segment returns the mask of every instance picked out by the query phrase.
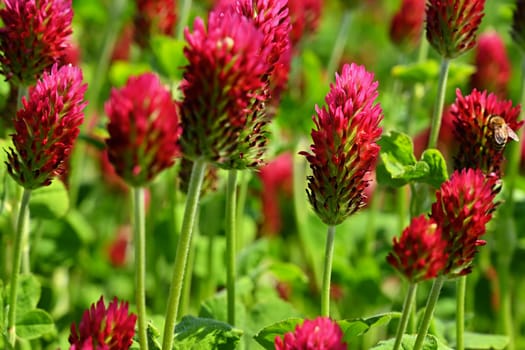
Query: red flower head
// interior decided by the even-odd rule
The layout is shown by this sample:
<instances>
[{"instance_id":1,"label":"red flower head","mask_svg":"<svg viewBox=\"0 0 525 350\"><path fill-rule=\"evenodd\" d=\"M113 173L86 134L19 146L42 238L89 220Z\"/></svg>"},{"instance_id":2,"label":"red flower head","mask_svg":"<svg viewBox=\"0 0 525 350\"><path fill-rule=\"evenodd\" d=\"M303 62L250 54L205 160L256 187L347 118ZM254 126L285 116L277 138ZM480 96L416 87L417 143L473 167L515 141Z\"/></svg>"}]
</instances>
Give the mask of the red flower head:
<instances>
[{"instance_id":1,"label":"red flower head","mask_svg":"<svg viewBox=\"0 0 525 350\"><path fill-rule=\"evenodd\" d=\"M128 350L131 346L134 333L137 316L133 314L128 314L128 304L124 302L119 303L115 297L106 309L102 296L96 305L92 304L91 308L85 311L78 327L73 323L71 327L71 333L69 337L70 350L84 350L88 349L107 350Z\"/></svg>"},{"instance_id":2,"label":"red flower head","mask_svg":"<svg viewBox=\"0 0 525 350\"><path fill-rule=\"evenodd\" d=\"M262 185L262 190L261 195L262 205L263 221L261 231L265 234L275 235L281 231L282 227L281 208L282 204L280 199L286 196L291 199L292 193L293 158L291 153L287 152L280 155L264 166L260 170L259 175Z\"/></svg>"},{"instance_id":3,"label":"red flower head","mask_svg":"<svg viewBox=\"0 0 525 350\"><path fill-rule=\"evenodd\" d=\"M59 62L69 44L69 37L72 32L71 25L73 14L71 0L5 0L5 8L0 11L0 17L5 25L0 30L0 56L1 72L16 85L30 86L39 78L43 71L50 68L53 64Z\"/></svg>"},{"instance_id":4,"label":"red flower head","mask_svg":"<svg viewBox=\"0 0 525 350\"><path fill-rule=\"evenodd\" d=\"M182 122L184 129L181 142L185 156L192 159L201 157L219 167L227 169L242 169L259 165L267 143L266 126L270 119L264 114L262 103L266 98L264 74L268 71L267 56L270 48L263 46L264 34L254 26L252 21L236 13L213 11L209 14L208 29L199 17L195 20L193 33L185 32L188 44L184 51L189 63L186 67L181 87L184 99L181 105Z\"/></svg>"},{"instance_id":5,"label":"red flower head","mask_svg":"<svg viewBox=\"0 0 525 350\"><path fill-rule=\"evenodd\" d=\"M308 196L311 203L318 216L328 225L335 225L340 223L365 204L364 191L370 180L372 168L376 161L379 151L379 147L376 143L382 133L379 123L382 118L382 109L375 101L378 95L377 90L378 83L373 81L373 74L366 71L363 66L344 64L341 75L336 75L336 84L331 86L330 90L325 99L327 106L322 108L316 106L316 113L313 117L317 130L312 130L312 138L311 153L305 152L299 153L306 156L314 175L308 177L309 185Z\"/></svg>"},{"instance_id":6,"label":"red flower head","mask_svg":"<svg viewBox=\"0 0 525 350\"><path fill-rule=\"evenodd\" d=\"M494 93L489 94L485 91L479 92L475 88L469 96L463 96L458 88L456 92L457 97L450 111L454 119L454 132L459 144L458 154L454 159L454 165L456 169L470 168L481 169L487 174L493 172L500 177L501 173L501 164L504 158L502 152L507 141L511 139L517 139L516 133L523 123L517 121L520 111L520 106L512 107L512 101L499 100Z\"/></svg>"},{"instance_id":7,"label":"red flower head","mask_svg":"<svg viewBox=\"0 0 525 350\"><path fill-rule=\"evenodd\" d=\"M338 324L327 317L319 317L314 320L305 320L302 325L297 325L294 332L286 333L283 338L279 337L275 337L275 350L294 350L298 349L303 350L347 350L347 344L343 340L343 333Z\"/></svg>"},{"instance_id":8,"label":"red flower head","mask_svg":"<svg viewBox=\"0 0 525 350\"><path fill-rule=\"evenodd\" d=\"M494 30L480 35L475 55L475 60L476 72L471 76L470 83L471 88L475 88L479 90L487 90L495 93L499 96L504 97L507 93L507 86L510 79L511 65L507 55L504 42L501 38Z\"/></svg>"},{"instance_id":9,"label":"red flower head","mask_svg":"<svg viewBox=\"0 0 525 350\"><path fill-rule=\"evenodd\" d=\"M403 232L400 238L394 238L392 251L387 257L387 261L395 268L399 271L412 283L419 282L423 280L435 278L441 273L447 264L448 258L446 251L447 241L442 237L441 228L431 219L427 219L424 214L413 219L410 224Z\"/></svg>"},{"instance_id":10,"label":"red flower head","mask_svg":"<svg viewBox=\"0 0 525 350\"><path fill-rule=\"evenodd\" d=\"M393 18L390 24L390 38L392 42L398 45L407 44L411 46L416 46L419 42L423 28L425 13L425 0L403 0L400 8Z\"/></svg>"},{"instance_id":11,"label":"red flower head","mask_svg":"<svg viewBox=\"0 0 525 350\"><path fill-rule=\"evenodd\" d=\"M293 47L296 47L303 37L307 34L315 33L318 27L321 16L323 4L323 0L288 0L288 5L290 13L292 28L290 37Z\"/></svg>"},{"instance_id":12,"label":"red flower head","mask_svg":"<svg viewBox=\"0 0 525 350\"><path fill-rule=\"evenodd\" d=\"M135 38L138 45L144 48L149 46L150 38L152 34L162 34L170 36L173 35L176 19L176 0L136 0L136 14L134 18Z\"/></svg>"},{"instance_id":13,"label":"red flower head","mask_svg":"<svg viewBox=\"0 0 525 350\"><path fill-rule=\"evenodd\" d=\"M481 22L484 12L485 0L428 0L426 9L427 33L427 38L431 45L443 56L447 58L453 58L462 54L475 46L476 38L476 32Z\"/></svg>"},{"instance_id":14,"label":"red flower head","mask_svg":"<svg viewBox=\"0 0 525 350\"><path fill-rule=\"evenodd\" d=\"M15 132L12 136L14 148L9 148L7 165L9 174L22 186L28 189L35 189L42 186L50 185L53 177L63 175L66 170L66 165L76 139L79 133L79 127L83 121L83 109L86 104L83 100L87 85L82 84L82 73L80 69L69 65L59 68L55 64L49 72L45 72L37 82L35 87L29 89L29 99L23 98L23 108L17 112L14 122Z\"/></svg>"},{"instance_id":15,"label":"red flower head","mask_svg":"<svg viewBox=\"0 0 525 350\"><path fill-rule=\"evenodd\" d=\"M270 84L270 93L273 101L278 100L280 94L285 88L287 83L291 60L291 47L289 36L291 29L290 19L286 0L240 0L234 2L230 0L223 0L219 2L216 11L233 11L252 20L255 25L263 34L263 47L269 47L270 52L266 57L268 65L267 77Z\"/></svg>"},{"instance_id":16,"label":"red flower head","mask_svg":"<svg viewBox=\"0 0 525 350\"><path fill-rule=\"evenodd\" d=\"M141 186L153 179L161 171L173 165L175 157L179 155L179 147L178 142L181 132L177 106L171 96L170 91L163 86L157 76L152 73L146 73L136 77L131 77L123 88L112 90L110 98L105 105L105 109L110 121L108 125L109 138L106 142L110 161L114 166L117 173L129 184L133 186Z\"/></svg>"},{"instance_id":17,"label":"red flower head","mask_svg":"<svg viewBox=\"0 0 525 350\"><path fill-rule=\"evenodd\" d=\"M432 204L431 217L440 225L443 237L448 243L445 251L448 255L448 261L443 273L453 276L471 273L471 263L477 251L477 247L486 244L480 238L486 231L486 225L490 220L497 205L494 201L496 195L500 189L498 178L494 174L486 175L479 169L464 169L460 171L456 170L448 181L444 182L436 193L436 202Z\"/></svg>"},{"instance_id":18,"label":"red flower head","mask_svg":"<svg viewBox=\"0 0 525 350\"><path fill-rule=\"evenodd\" d=\"M513 21L511 31L511 36L515 43L521 50L525 51L525 0L517 0L515 9L513 15Z\"/></svg>"}]
</instances>

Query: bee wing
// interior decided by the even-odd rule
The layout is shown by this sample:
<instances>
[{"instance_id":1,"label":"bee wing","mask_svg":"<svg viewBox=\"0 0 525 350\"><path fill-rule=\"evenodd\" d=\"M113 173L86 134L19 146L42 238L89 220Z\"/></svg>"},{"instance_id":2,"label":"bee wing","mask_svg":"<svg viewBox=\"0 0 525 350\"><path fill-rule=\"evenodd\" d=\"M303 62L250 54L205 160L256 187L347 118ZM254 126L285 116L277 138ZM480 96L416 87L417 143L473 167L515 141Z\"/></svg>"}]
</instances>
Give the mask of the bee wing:
<instances>
[{"instance_id":1,"label":"bee wing","mask_svg":"<svg viewBox=\"0 0 525 350\"><path fill-rule=\"evenodd\" d=\"M503 127L498 127L494 129L494 135L493 133L494 141L497 145L505 145L507 141L508 137L507 129Z\"/></svg>"},{"instance_id":2,"label":"bee wing","mask_svg":"<svg viewBox=\"0 0 525 350\"><path fill-rule=\"evenodd\" d=\"M519 142L519 138L517 134L507 125L506 127L507 131L508 137L509 138L515 141Z\"/></svg>"}]
</instances>

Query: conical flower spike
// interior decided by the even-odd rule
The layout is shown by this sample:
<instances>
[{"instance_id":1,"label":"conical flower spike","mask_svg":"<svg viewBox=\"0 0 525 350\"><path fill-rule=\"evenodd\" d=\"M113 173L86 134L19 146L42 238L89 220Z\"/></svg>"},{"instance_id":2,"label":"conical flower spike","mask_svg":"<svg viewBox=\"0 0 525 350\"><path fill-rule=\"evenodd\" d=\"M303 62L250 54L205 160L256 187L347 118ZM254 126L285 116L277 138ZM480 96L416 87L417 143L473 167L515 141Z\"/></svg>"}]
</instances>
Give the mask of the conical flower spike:
<instances>
[{"instance_id":1,"label":"conical flower spike","mask_svg":"<svg viewBox=\"0 0 525 350\"><path fill-rule=\"evenodd\" d=\"M343 333L338 324L327 317L319 317L313 320L304 320L304 323L296 326L294 332L286 333L283 338L279 337L275 337L275 350L294 350L298 349L303 350L347 350L347 345L343 340Z\"/></svg>"}]
</instances>

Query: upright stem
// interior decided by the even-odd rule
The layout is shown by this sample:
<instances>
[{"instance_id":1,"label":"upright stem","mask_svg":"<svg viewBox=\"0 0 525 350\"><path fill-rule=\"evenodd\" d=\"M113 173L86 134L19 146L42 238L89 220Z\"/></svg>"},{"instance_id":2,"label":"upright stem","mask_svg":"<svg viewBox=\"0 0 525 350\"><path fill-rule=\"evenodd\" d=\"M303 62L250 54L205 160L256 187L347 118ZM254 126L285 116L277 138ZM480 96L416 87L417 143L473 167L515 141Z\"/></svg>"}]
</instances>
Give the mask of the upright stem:
<instances>
[{"instance_id":1,"label":"upright stem","mask_svg":"<svg viewBox=\"0 0 525 350\"><path fill-rule=\"evenodd\" d=\"M458 278L457 282L456 301L456 350L464 350L464 325L465 305L466 289L467 275Z\"/></svg>"},{"instance_id":2,"label":"upright stem","mask_svg":"<svg viewBox=\"0 0 525 350\"><path fill-rule=\"evenodd\" d=\"M413 350L421 350L429 328L433 315L435 307L439 297L440 292L446 277L441 275L434 280L430 294L427 300L427 302L424 315L418 331L418 334L414 346Z\"/></svg>"},{"instance_id":3,"label":"upright stem","mask_svg":"<svg viewBox=\"0 0 525 350\"><path fill-rule=\"evenodd\" d=\"M327 71L330 76L334 73L336 69L338 64L341 60L342 55L347 42L349 29L351 20L351 10L345 10L338 35L334 44L330 59L327 67Z\"/></svg>"},{"instance_id":4,"label":"upright stem","mask_svg":"<svg viewBox=\"0 0 525 350\"><path fill-rule=\"evenodd\" d=\"M394 345L393 350L399 350L402 340L404 334L406 330L412 307L414 303L417 287L417 283L410 283L408 289L403 305L402 315L398 325L395 341Z\"/></svg>"},{"instance_id":5,"label":"upright stem","mask_svg":"<svg viewBox=\"0 0 525 350\"><path fill-rule=\"evenodd\" d=\"M182 41L184 33L184 29L187 24L192 4L192 0L184 0L180 2L179 9L180 16L179 17L179 21L177 27L177 39Z\"/></svg>"},{"instance_id":6,"label":"upright stem","mask_svg":"<svg viewBox=\"0 0 525 350\"><path fill-rule=\"evenodd\" d=\"M238 182L238 190L236 212L237 245L235 249L239 250L249 243L245 241L246 237L243 233L242 226L246 201L249 179L250 181L250 173L246 171L242 171L240 175Z\"/></svg>"},{"instance_id":7,"label":"upright stem","mask_svg":"<svg viewBox=\"0 0 525 350\"><path fill-rule=\"evenodd\" d=\"M228 173L228 179L226 191L226 221L225 225L226 237L226 262L227 284L227 317L229 325L235 325L235 289L236 267L235 263L236 247L236 221L237 179L237 170L230 170Z\"/></svg>"},{"instance_id":8,"label":"upright stem","mask_svg":"<svg viewBox=\"0 0 525 350\"><path fill-rule=\"evenodd\" d=\"M28 239L28 225L29 221L28 216L29 216L28 207L31 194L31 190L24 188L17 218L17 226L15 234L14 248L12 258L12 274L10 284L9 306L8 317L8 324L7 328L10 344L14 347L16 340L16 331L15 327L16 317L16 309L18 289L18 282L22 257L22 249Z\"/></svg>"},{"instance_id":9,"label":"upright stem","mask_svg":"<svg viewBox=\"0 0 525 350\"><path fill-rule=\"evenodd\" d=\"M148 350L146 319L146 293L145 289L146 267L146 247L145 224L144 190L142 187L132 187L133 209L133 220L135 256L135 294L138 317L138 336L141 349Z\"/></svg>"},{"instance_id":10,"label":"upright stem","mask_svg":"<svg viewBox=\"0 0 525 350\"><path fill-rule=\"evenodd\" d=\"M330 296L331 276L334 246L335 230L335 226L329 224L327 232L327 236L325 250L324 263L323 280L321 292L321 316L326 316L327 318L330 314Z\"/></svg>"},{"instance_id":11,"label":"upright stem","mask_svg":"<svg viewBox=\"0 0 525 350\"><path fill-rule=\"evenodd\" d=\"M438 85L437 98L435 102L434 110L433 114L429 140L428 148L436 148L440 129L443 111L443 107L446 93L446 88L448 76L448 72L450 63L449 59L443 57L441 63Z\"/></svg>"},{"instance_id":12,"label":"upright stem","mask_svg":"<svg viewBox=\"0 0 525 350\"><path fill-rule=\"evenodd\" d=\"M196 159L193 165L189 186L187 194L185 208L179 241L178 241L172 278L168 299L163 334L163 339L162 350L171 350L173 346L174 331L183 284L186 263L190 247L192 231L194 224L204 174L206 165L205 161L201 159Z\"/></svg>"},{"instance_id":13,"label":"upright stem","mask_svg":"<svg viewBox=\"0 0 525 350\"><path fill-rule=\"evenodd\" d=\"M190 241L190 248L188 256L188 260L186 265L183 286L182 294L180 299L180 303L177 316L177 319L180 319L183 315L187 314L190 304L190 299L192 283L192 273L194 265L195 257L195 247ZM192 242L199 233L199 213L200 205L197 209L196 217L195 218L192 238Z\"/></svg>"}]
</instances>

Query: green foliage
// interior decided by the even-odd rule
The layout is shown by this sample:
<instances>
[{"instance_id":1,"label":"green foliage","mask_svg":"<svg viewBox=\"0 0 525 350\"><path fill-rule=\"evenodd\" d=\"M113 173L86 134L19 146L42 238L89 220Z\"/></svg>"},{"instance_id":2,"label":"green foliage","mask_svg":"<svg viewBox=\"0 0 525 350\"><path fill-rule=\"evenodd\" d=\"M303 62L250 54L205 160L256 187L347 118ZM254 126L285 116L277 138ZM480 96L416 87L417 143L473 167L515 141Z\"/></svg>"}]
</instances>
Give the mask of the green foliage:
<instances>
[{"instance_id":1,"label":"green foliage","mask_svg":"<svg viewBox=\"0 0 525 350\"><path fill-rule=\"evenodd\" d=\"M184 316L175 328L175 334L174 349L179 350L199 349L206 350L228 350L235 349L240 340L243 332L241 330L234 328L226 323L212 319L189 316Z\"/></svg>"},{"instance_id":2,"label":"green foliage","mask_svg":"<svg viewBox=\"0 0 525 350\"><path fill-rule=\"evenodd\" d=\"M31 217L37 219L49 219L60 218L66 215L69 208L69 197L68 192L63 182L55 179L49 186L42 187L32 191L29 205Z\"/></svg>"},{"instance_id":3,"label":"green foliage","mask_svg":"<svg viewBox=\"0 0 525 350\"><path fill-rule=\"evenodd\" d=\"M440 342L437 338L432 335L427 335L424 341L423 345L422 350L451 350L453 349L444 344ZM401 348L403 350L409 350L413 349L415 343L416 337L415 335L404 335L402 339ZM375 350L389 350L393 349L395 339L391 339L379 342L378 344L371 349Z\"/></svg>"},{"instance_id":4,"label":"green foliage","mask_svg":"<svg viewBox=\"0 0 525 350\"><path fill-rule=\"evenodd\" d=\"M421 155L421 160L417 161L414 153L412 140L409 136L403 133L395 131L391 132L382 136L379 142L381 149L380 156L383 163L378 166L377 177L379 184L395 187L399 187L409 183L427 183L437 188L449 177L446 168L446 162L440 152L436 149L428 149Z\"/></svg>"},{"instance_id":5,"label":"green foliage","mask_svg":"<svg viewBox=\"0 0 525 350\"><path fill-rule=\"evenodd\" d=\"M466 349L470 349L483 350L487 349L497 350L501 350L506 348L509 342L509 338L503 335L487 334L476 333L472 332L464 332L464 344Z\"/></svg>"}]
</instances>

